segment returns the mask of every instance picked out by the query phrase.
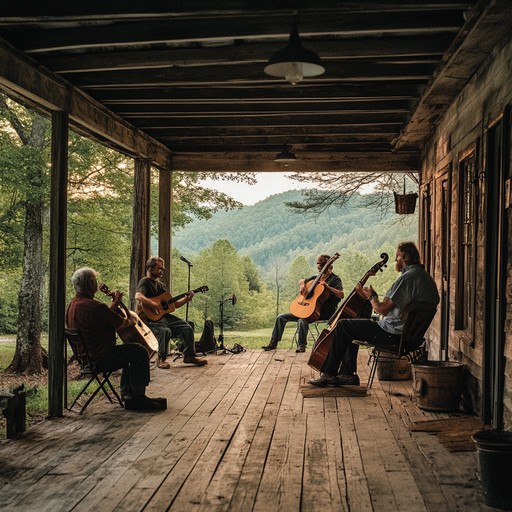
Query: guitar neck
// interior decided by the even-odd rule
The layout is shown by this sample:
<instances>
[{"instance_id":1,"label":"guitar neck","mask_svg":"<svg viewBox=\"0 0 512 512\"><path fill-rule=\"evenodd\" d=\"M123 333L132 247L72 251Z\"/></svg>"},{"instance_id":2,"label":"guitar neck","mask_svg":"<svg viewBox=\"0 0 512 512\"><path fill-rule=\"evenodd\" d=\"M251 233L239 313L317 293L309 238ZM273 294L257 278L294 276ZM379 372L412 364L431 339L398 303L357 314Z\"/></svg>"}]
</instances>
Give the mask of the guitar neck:
<instances>
[{"instance_id":1,"label":"guitar neck","mask_svg":"<svg viewBox=\"0 0 512 512\"><path fill-rule=\"evenodd\" d=\"M187 295L191 291L194 293L200 292L202 288L201 287L194 290L191 290L189 291L178 295L165 300L165 301L167 304L171 304L179 300Z\"/></svg>"},{"instance_id":2,"label":"guitar neck","mask_svg":"<svg viewBox=\"0 0 512 512\"><path fill-rule=\"evenodd\" d=\"M177 301L186 296L187 293L183 293L165 300L165 303L170 304L171 304Z\"/></svg>"}]
</instances>

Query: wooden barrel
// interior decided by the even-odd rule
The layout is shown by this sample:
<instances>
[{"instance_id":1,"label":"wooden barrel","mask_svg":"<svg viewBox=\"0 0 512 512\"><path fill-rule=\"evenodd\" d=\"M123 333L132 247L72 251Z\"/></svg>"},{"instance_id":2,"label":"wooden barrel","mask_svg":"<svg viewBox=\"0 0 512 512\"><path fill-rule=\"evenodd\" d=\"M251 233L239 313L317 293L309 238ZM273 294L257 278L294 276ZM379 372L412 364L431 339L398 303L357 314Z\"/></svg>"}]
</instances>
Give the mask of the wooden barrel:
<instances>
[{"instance_id":1,"label":"wooden barrel","mask_svg":"<svg viewBox=\"0 0 512 512\"><path fill-rule=\"evenodd\" d=\"M455 411L459 409L462 388L463 364L455 362L431 361L412 365L413 379L413 388L417 406L422 409L436 411Z\"/></svg>"},{"instance_id":2,"label":"wooden barrel","mask_svg":"<svg viewBox=\"0 0 512 512\"><path fill-rule=\"evenodd\" d=\"M395 358L387 358L379 359L377 366L377 374L379 381L396 381L409 380L412 376L410 363L406 356L399 359Z\"/></svg>"}]
</instances>

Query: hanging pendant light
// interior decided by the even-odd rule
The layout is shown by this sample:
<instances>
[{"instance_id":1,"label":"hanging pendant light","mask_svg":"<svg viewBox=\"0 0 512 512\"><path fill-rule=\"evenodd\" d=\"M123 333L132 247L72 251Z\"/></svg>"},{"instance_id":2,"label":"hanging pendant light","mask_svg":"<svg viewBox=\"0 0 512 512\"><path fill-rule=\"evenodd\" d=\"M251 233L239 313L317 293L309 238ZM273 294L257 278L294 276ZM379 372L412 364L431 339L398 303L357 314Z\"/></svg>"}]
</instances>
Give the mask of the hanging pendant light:
<instances>
[{"instance_id":1,"label":"hanging pendant light","mask_svg":"<svg viewBox=\"0 0 512 512\"><path fill-rule=\"evenodd\" d=\"M289 163L297 161L297 159L294 153L290 151L287 144L285 144L282 151L277 154L274 159L274 162L284 164L286 167Z\"/></svg>"},{"instance_id":2,"label":"hanging pendant light","mask_svg":"<svg viewBox=\"0 0 512 512\"><path fill-rule=\"evenodd\" d=\"M287 46L273 54L269 60L267 65L264 69L265 73L271 76L284 78L290 83L294 85L301 81L305 77L311 77L323 74L325 71L320 58L317 54L304 48L301 43L298 31L298 19L295 18Z\"/></svg>"}]
</instances>

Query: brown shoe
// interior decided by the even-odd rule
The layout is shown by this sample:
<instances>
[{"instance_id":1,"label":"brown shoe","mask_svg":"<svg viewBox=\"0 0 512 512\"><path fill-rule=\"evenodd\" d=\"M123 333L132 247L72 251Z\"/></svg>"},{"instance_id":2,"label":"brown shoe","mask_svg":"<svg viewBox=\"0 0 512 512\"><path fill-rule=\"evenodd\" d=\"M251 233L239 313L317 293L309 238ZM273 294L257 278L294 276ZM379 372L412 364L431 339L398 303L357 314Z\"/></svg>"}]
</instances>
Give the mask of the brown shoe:
<instances>
[{"instance_id":1,"label":"brown shoe","mask_svg":"<svg viewBox=\"0 0 512 512\"><path fill-rule=\"evenodd\" d=\"M159 356L157 359L157 367L161 369L170 369L170 365L165 359L161 359Z\"/></svg>"},{"instance_id":2,"label":"brown shoe","mask_svg":"<svg viewBox=\"0 0 512 512\"><path fill-rule=\"evenodd\" d=\"M279 343L275 340L271 340L268 345L264 346L262 346L262 348L264 351L268 351L277 349L277 344Z\"/></svg>"},{"instance_id":3,"label":"brown shoe","mask_svg":"<svg viewBox=\"0 0 512 512\"><path fill-rule=\"evenodd\" d=\"M202 366L207 364L207 360L204 359L200 359L196 357L190 357L188 358L184 357L183 362L189 364L193 364L198 366Z\"/></svg>"}]
</instances>

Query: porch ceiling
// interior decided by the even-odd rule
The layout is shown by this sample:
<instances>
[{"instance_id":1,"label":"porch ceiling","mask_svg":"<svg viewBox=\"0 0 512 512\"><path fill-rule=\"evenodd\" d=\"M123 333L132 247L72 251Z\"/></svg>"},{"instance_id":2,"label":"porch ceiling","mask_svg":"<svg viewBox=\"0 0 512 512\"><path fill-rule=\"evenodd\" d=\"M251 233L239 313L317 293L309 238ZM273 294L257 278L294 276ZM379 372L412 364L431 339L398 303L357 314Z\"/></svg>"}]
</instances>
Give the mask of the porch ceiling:
<instances>
[{"instance_id":1,"label":"porch ceiling","mask_svg":"<svg viewBox=\"0 0 512 512\"><path fill-rule=\"evenodd\" d=\"M299 160L290 170L365 170L412 171L418 169L418 149L438 119L511 26L510 3L506 0L484 1L422 1L402 0L360 1L328 0L284 2L262 0L256 3L238 0L161 1L81 2L54 3L34 1L2 2L0 9L0 36L17 50L82 91L173 152L173 168L181 170L277 170L272 157L288 143ZM299 14L299 30L304 46L316 52L323 60L326 73L293 86L280 79L269 77L263 71L269 56L286 45L296 10Z\"/></svg>"}]
</instances>

